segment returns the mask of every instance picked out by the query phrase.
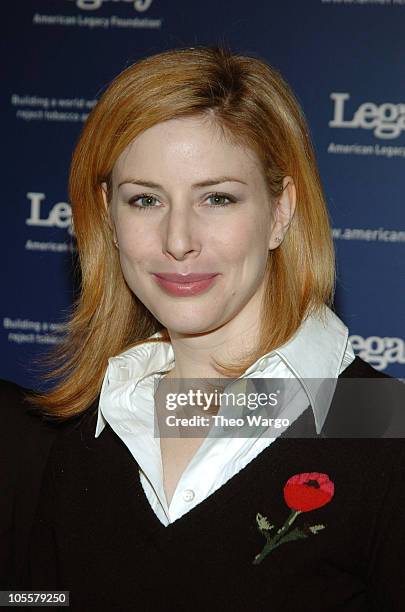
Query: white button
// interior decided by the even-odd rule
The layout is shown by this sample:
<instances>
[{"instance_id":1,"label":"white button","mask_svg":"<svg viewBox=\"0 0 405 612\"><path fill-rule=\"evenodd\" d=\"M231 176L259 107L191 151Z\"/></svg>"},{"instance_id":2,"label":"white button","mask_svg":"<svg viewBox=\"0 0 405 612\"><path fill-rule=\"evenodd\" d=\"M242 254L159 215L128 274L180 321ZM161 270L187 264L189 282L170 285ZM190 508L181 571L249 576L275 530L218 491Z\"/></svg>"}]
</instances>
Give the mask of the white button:
<instances>
[{"instance_id":1,"label":"white button","mask_svg":"<svg viewBox=\"0 0 405 612\"><path fill-rule=\"evenodd\" d=\"M194 491L190 489L186 489L183 493L183 500L186 501L191 501L193 500L195 496L195 492Z\"/></svg>"}]
</instances>

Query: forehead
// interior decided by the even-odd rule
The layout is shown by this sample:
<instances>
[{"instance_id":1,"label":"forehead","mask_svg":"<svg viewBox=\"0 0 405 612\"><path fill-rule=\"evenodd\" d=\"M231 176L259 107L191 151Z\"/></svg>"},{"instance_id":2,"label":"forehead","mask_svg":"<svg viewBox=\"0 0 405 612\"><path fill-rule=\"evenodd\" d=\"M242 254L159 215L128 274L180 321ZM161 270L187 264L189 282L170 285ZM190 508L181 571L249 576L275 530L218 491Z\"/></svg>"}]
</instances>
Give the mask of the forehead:
<instances>
[{"instance_id":1,"label":"forehead","mask_svg":"<svg viewBox=\"0 0 405 612\"><path fill-rule=\"evenodd\" d=\"M197 175L207 179L207 174L227 174L231 172L243 174L246 179L256 180L261 173L261 164L255 152L247 146L236 144L230 135L225 135L219 126L212 120L201 117L186 117L173 119L159 123L143 132L132 141L120 155L114 167L115 178L119 179L136 169L137 173L142 171L149 172L170 173L182 179L192 175L194 180Z\"/></svg>"}]
</instances>

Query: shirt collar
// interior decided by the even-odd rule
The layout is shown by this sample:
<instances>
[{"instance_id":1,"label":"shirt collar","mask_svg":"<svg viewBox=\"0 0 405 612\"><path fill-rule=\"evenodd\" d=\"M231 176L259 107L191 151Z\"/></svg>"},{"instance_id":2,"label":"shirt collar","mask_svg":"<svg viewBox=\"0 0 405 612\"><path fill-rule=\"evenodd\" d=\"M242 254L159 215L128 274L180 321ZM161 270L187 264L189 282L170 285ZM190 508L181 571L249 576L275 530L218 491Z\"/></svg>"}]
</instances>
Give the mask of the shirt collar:
<instances>
[{"instance_id":1,"label":"shirt collar","mask_svg":"<svg viewBox=\"0 0 405 612\"><path fill-rule=\"evenodd\" d=\"M349 330L341 320L327 305L320 312L308 316L291 339L283 345L261 357L244 371L240 378L253 377L266 377L266 370L275 358L282 361L303 386L313 411L317 434L321 431L330 407L339 374L355 357L352 346L348 338ZM150 343L146 342L109 359L101 391L95 437L101 433L106 423L100 407L102 397L107 388L116 387L118 392L122 391L123 383L137 384L145 378L156 373L171 369L175 363L172 345L168 342ZM157 332L149 338L159 337L161 332Z\"/></svg>"}]
</instances>

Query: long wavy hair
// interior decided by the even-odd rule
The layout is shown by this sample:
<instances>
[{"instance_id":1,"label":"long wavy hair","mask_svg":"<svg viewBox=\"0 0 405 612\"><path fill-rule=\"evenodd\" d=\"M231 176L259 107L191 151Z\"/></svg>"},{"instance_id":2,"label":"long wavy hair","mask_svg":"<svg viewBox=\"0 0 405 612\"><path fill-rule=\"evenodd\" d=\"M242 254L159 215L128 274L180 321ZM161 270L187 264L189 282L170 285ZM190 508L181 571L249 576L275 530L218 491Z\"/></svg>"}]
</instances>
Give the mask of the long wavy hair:
<instances>
[{"instance_id":1,"label":"long wavy hair","mask_svg":"<svg viewBox=\"0 0 405 612\"><path fill-rule=\"evenodd\" d=\"M265 296L262 304L260 341L253 351L237 363L217 363L217 370L223 376L237 378L261 356L284 344L292 337L308 314L317 312L322 318L323 304L332 305L335 286L335 258L330 223L306 120L298 102L279 72L264 61L255 57L234 54L224 46L200 47L169 50L140 60L127 68L115 78L104 92L85 123L72 158L69 180L69 190L81 272L80 293L73 305L63 341L50 356L44 379L53 382L49 391L31 393L30 400L45 418L59 421L83 413L99 395L109 358L146 341L150 335L161 332L152 342L170 342L168 331L133 294L124 280L100 186L106 181L110 194L112 169L121 152L140 134L157 123L179 117L209 115L223 131L231 136L235 143L249 147L258 155L270 194L275 198L281 194L284 176L291 176L295 183L297 198L295 213L281 246L268 252L265 276Z\"/></svg>"}]
</instances>

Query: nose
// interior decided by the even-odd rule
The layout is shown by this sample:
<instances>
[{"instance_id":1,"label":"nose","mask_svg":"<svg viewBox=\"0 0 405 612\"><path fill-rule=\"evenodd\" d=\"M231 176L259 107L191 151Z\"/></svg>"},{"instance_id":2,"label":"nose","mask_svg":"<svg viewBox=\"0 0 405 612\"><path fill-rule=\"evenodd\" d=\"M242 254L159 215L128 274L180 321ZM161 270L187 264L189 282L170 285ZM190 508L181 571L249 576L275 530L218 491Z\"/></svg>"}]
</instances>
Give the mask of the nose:
<instances>
[{"instance_id":1,"label":"nose","mask_svg":"<svg viewBox=\"0 0 405 612\"><path fill-rule=\"evenodd\" d=\"M165 255L180 260L193 254L197 255L201 249L201 225L195 213L188 202L178 202L172 205L162 221L162 250Z\"/></svg>"}]
</instances>

